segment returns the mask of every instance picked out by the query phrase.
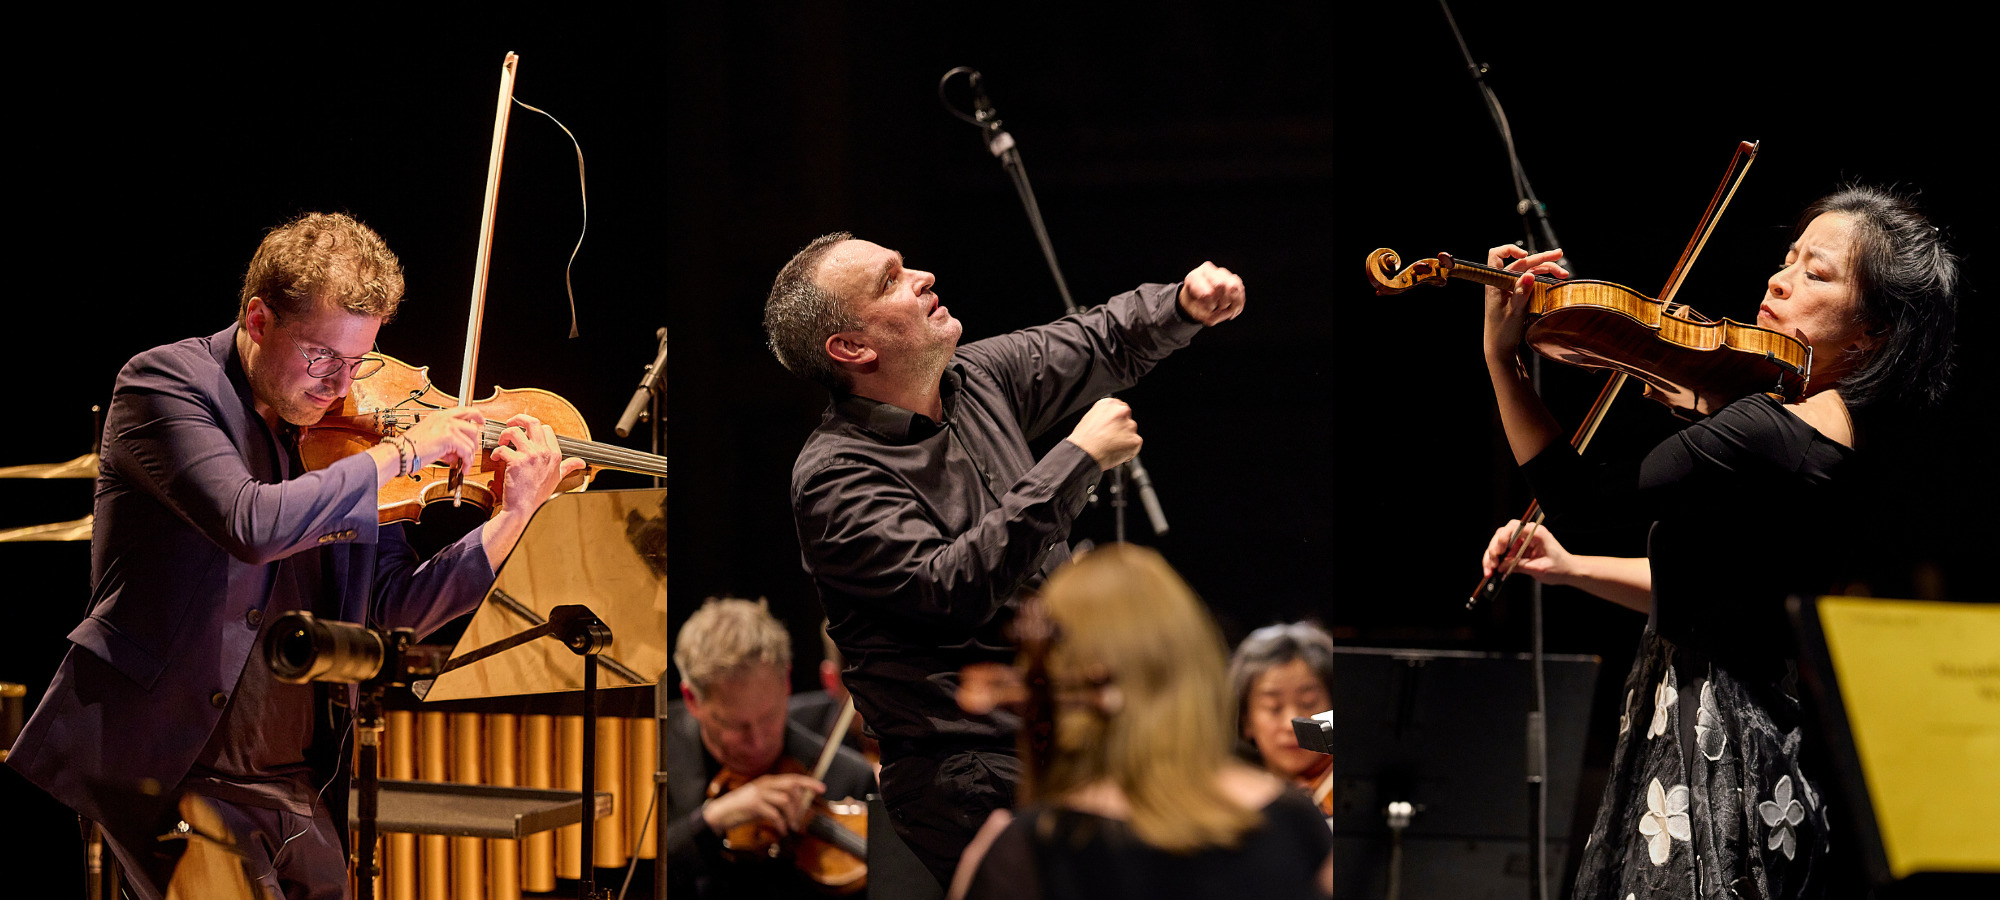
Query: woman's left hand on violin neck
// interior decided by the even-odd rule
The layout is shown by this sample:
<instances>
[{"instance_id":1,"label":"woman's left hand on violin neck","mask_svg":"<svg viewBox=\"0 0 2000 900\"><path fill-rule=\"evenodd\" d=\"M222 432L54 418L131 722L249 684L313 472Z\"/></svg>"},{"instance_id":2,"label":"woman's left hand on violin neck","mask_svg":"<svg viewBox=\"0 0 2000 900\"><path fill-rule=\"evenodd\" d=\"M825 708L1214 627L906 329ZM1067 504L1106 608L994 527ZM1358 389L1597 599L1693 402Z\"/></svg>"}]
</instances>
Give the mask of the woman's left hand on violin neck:
<instances>
[{"instance_id":1,"label":"woman's left hand on violin neck","mask_svg":"<svg viewBox=\"0 0 2000 900\"><path fill-rule=\"evenodd\" d=\"M1556 262L1564 257L1561 248L1531 254L1514 243L1489 249L1487 265L1520 274L1520 278L1511 292L1492 287L1485 288L1485 352L1489 365L1504 365L1511 368L1516 364L1518 349L1525 335L1527 314L1535 275L1548 275L1568 279L1569 273Z\"/></svg>"}]
</instances>

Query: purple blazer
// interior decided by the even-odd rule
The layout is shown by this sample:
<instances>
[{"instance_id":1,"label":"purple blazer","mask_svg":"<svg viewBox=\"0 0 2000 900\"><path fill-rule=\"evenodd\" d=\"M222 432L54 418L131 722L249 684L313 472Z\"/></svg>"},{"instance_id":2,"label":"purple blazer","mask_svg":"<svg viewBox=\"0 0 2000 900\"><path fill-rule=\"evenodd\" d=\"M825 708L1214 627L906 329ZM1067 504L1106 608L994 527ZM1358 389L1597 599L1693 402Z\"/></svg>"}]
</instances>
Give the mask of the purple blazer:
<instances>
[{"instance_id":1,"label":"purple blazer","mask_svg":"<svg viewBox=\"0 0 2000 900\"><path fill-rule=\"evenodd\" d=\"M325 548L328 596L338 598L341 620L427 632L476 606L495 579L476 530L421 565L398 526L377 527L375 468L361 455L318 471L293 473L277 436L255 412L231 326L217 334L147 350L127 363L117 380L105 428L94 510L91 605L53 682L19 737L7 762L65 804L107 826L151 827L217 727L245 664L262 664L256 639L271 592L271 563L308 548ZM274 482L257 473L284 473Z\"/></svg>"}]
</instances>

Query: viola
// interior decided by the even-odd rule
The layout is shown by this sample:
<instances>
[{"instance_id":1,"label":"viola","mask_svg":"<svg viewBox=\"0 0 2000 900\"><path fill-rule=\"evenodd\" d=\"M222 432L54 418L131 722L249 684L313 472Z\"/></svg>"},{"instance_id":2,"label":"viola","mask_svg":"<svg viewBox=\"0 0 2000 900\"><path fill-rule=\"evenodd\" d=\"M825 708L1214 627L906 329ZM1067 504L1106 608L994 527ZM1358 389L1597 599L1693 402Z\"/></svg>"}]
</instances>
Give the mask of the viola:
<instances>
[{"instance_id":1,"label":"viola","mask_svg":"<svg viewBox=\"0 0 2000 900\"><path fill-rule=\"evenodd\" d=\"M564 398L543 389L496 389L487 398L469 404L485 415L480 456L462 469L462 485L452 485L451 470L437 463L408 477L390 479L377 494L380 524L418 521L423 508L432 502L463 500L491 512L499 500L493 479L500 473L491 455L510 417L530 414L554 430L561 454L583 459L588 467L561 482L560 490L581 490L604 468L664 477L667 473L666 458L589 440L589 429L580 412ZM380 353L369 353L386 365L370 378L354 381L340 406L303 431L298 446L306 469L322 469L345 457L362 452L418 423L425 415L458 407L461 401L435 388L425 367L417 367Z\"/></svg>"},{"instance_id":2,"label":"viola","mask_svg":"<svg viewBox=\"0 0 2000 900\"><path fill-rule=\"evenodd\" d=\"M803 831L785 836L762 822L747 822L731 828L723 837L724 852L736 859L765 858L789 863L828 894L852 894L866 888L866 834L867 805L850 798L833 802L823 797L814 799L812 811ZM747 776L724 769L709 784L706 795L712 800L739 788L760 776ZM768 774L811 774L802 762L783 756Z\"/></svg>"},{"instance_id":3,"label":"viola","mask_svg":"<svg viewBox=\"0 0 2000 900\"><path fill-rule=\"evenodd\" d=\"M1800 399L1809 385L1812 349L1796 339L1771 330L1726 319L1712 320L1683 304L1653 299L1634 289L1610 282L1536 276L1532 285L1526 343L1544 357L1575 366L1619 371L1644 383L1644 394L1678 412L1706 416L1739 398L1758 392L1772 392L1793 403ZM1402 267L1396 252L1385 248L1369 253L1365 270L1378 295L1397 294L1421 285L1441 285L1452 277L1502 289L1514 289L1520 273L1458 260L1445 253Z\"/></svg>"}]
</instances>

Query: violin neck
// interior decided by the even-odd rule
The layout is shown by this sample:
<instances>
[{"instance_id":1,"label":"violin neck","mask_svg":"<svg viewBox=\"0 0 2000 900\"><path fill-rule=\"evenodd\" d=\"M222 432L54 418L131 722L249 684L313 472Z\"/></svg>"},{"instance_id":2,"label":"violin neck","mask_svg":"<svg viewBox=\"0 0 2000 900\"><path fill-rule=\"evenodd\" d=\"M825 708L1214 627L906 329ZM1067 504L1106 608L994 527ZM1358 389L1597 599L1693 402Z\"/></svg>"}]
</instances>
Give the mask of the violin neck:
<instances>
[{"instance_id":1,"label":"violin neck","mask_svg":"<svg viewBox=\"0 0 2000 900\"><path fill-rule=\"evenodd\" d=\"M1474 282L1485 286L1503 289L1512 289L1518 284L1521 273L1456 259L1454 257L1445 273L1450 277ZM1535 279L1538 289L1560 283L1556 278L1538 274Z\"/></svg>"},{"instance_id":2,"label":"violin neck","mask_svg":"<svg viewBox=\"0 0 2000 900\"><path fill-rule=\"evenodd\" d=\"M807 833L859 859L867 859L866 840L831 817L821 813L813 816L806 826Z\"/></svg>"},{"instance_id":3,"label":"violin neck","mask_svg":"<svg viewBox=\"0 0 2000 900\"><path fill-rule=\"evenodd\" d=\"M608 444L557 435L558 448L565 457L578 457L591 466L665 478L668 474L668 465L665 457ZM498 438L506 426L493 423L485 425L483 444L489 449L498 445Z\"/></svg>"}]
</instances>

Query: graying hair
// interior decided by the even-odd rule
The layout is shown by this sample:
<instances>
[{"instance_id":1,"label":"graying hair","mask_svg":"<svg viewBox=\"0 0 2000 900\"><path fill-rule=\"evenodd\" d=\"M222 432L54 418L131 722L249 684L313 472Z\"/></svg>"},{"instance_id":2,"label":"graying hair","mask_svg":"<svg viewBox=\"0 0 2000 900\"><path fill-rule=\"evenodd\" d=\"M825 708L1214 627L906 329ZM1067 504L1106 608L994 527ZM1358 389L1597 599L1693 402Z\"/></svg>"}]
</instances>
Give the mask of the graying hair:
<instances>
[{"instance_id":1,"label":"graying hair","mask_svg":"<svg viewBox=\"0 0 2000 900\"><path fill-rule=\"evenodd\" d=\"M818 383L839 395L849 390L848 378L825 353L825 342L835 333L859 329L860 323L837 295L821 286L814 277L822 260L833 245L852 239L852 234L844 231L822 235L800 250L779 272L766 301L764 324L769 348L780 363L794 375Z\"/></svg>"},{"instance_id":2,"label":"graying hair","mask_svg":"<svg viewBox=\"0 0 2000 900\"><path fill-rule=\"evenodd\" d=\"M1331 636L1315 623L1303 621L1295 623L1275 624L1255 630L1238 645L1229 663L1230 683L1236 699L1237 728L1240 736L1241 724L1247 714L1251 688L1258 677L1270 670L1296 659L1303 660L1309 670L1332 695L1334 644ZM1253 755L1255 749L1239 748Z\"/></svg>"}]
</instances>

